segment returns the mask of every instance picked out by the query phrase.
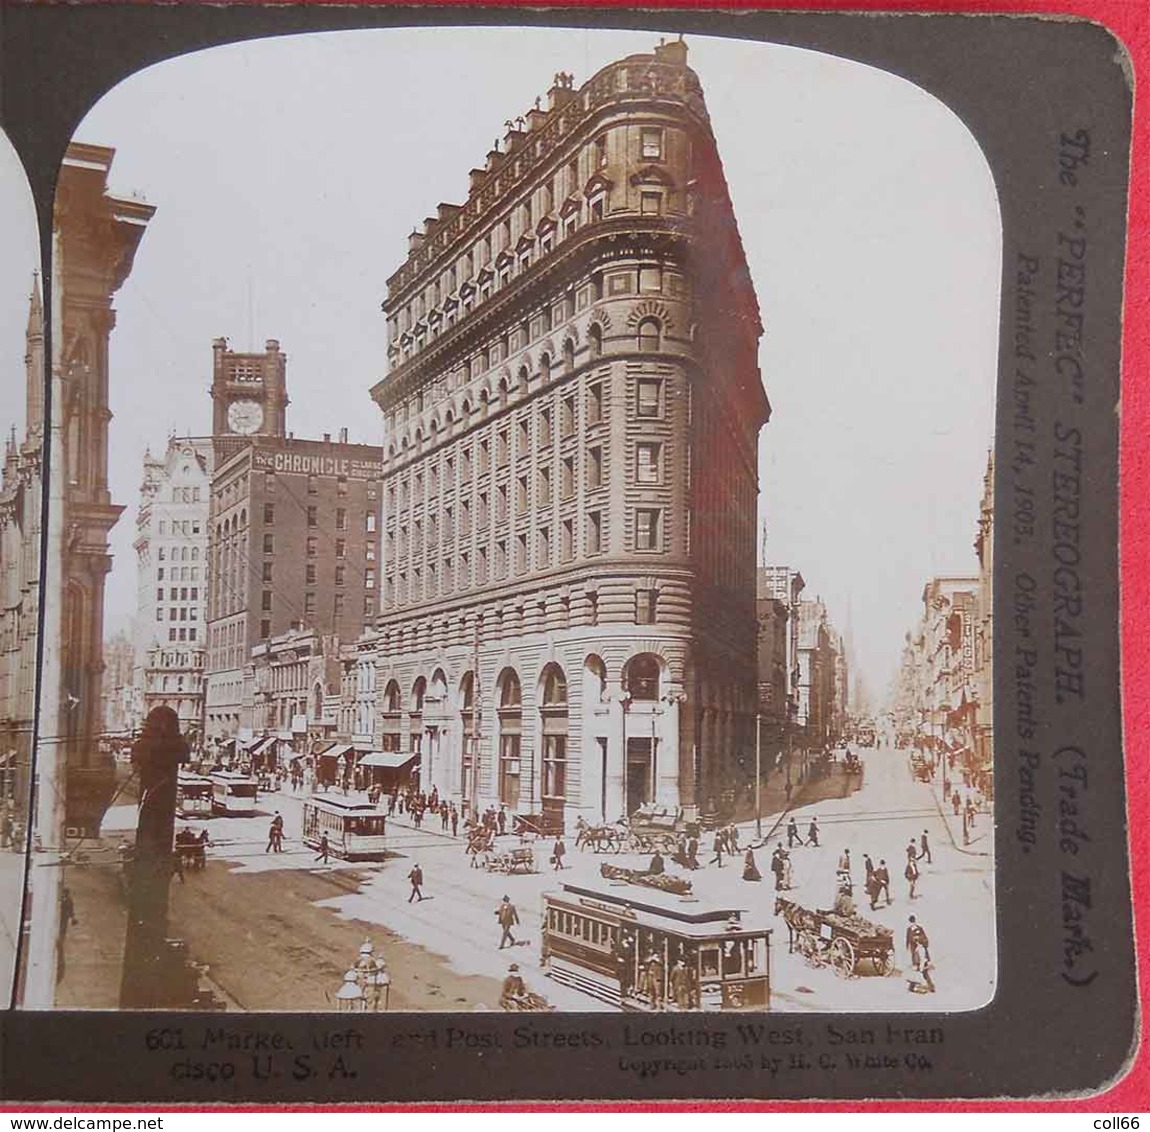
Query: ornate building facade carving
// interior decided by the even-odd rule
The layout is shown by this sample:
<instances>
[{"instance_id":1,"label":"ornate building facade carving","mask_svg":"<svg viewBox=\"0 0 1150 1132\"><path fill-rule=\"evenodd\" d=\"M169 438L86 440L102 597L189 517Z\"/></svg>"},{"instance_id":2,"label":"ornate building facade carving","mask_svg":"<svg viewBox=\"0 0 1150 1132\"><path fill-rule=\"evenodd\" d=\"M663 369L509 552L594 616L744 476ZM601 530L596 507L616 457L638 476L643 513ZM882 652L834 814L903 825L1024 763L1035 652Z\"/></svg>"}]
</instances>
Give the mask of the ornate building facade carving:
<instances>
[{"instance_id":1,"label":"ornate building facade carving","mask_svg":"<svg viewBox=\"0 0 1150 1132\"><path fill-rule=\"evenodd\" d=\"M475 804L611 819L649 802L693 812L714 806L734 783L739 755L752 750L755 703L755 525L758 431L770 415L757 364L759 312L699 83L680 41L610 64L577 90L570 75L557 75L545 110L537 103L472 172L465 205L443 204L411 238L408 259L388 281L389 375L372 390L385 420L381 613L370 646L380 698L372 733L422 755L422 783Z\"/></svg>"}]
</instances>

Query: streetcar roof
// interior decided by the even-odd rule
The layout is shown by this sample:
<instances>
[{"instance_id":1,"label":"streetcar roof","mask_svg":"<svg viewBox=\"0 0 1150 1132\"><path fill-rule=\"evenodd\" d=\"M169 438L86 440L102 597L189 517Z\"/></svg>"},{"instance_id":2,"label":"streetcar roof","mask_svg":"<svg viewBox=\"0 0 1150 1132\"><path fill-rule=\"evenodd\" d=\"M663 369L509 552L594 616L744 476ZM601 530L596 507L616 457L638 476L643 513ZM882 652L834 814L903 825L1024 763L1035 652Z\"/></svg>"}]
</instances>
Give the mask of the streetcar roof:
<instances>
[{"instance_id":1,"label":"streetcar roof","mask_svg":"<svg viewBox=\"0 0 1150 1132\"><path fill-rule=\"evenodd\" d=\"M220 781L232 783L256 783L255 777L250 775L239 772L223 771L216 771L209 774L209 779L213 781Z\"/></svg>"},{"instance_id":2,"label":"streetcar roof","mask_svg":"<svg viewBox=\"0 0 1150 1132\"><path fill-rule=\"evenodd\" d=\"M598 904L601 910L624 916L643 926L655 926L692 936L719 936L745 934L769 934L770 929L749 925L740 920L746 909L698 905L674 895L654 890L635 895L633 887L627 895L566 883L561 893L545 893L546 899L568 901L578 908L592 909Z\"/></svg>"},{"instance_id":3,"label":"streetcar roof","mask_svg":"<svg viewBox=\"0 0 1150 1132\"><path fill-rule=\"evenodd\" d=\"M311 806L350 816L369 816L373 815L384 816L383 812L369 803L347 799L314 797L305 800L305 808Z\"/></svg>"}]
</instances>

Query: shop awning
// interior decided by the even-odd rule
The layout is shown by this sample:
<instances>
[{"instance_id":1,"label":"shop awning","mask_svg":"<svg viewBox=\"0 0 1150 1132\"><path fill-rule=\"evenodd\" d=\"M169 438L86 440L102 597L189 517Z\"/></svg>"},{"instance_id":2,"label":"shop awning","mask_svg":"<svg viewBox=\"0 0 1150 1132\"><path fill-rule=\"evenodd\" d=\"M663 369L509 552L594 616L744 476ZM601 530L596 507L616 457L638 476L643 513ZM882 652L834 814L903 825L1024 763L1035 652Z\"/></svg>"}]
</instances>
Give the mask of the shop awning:
<instances>
[{"instance_id":1,"label":"shop awning","mask_svg":"<svg viewBox=\"0 0 1150 1132\"><path fill-rule=\"evenodd\" d=\"M354 749L351 744L336 744L331 747L321 752L319 757L338 758L344 757L349 752Z\"/></svg>"},{"instance_id":2,"label":"shop awning","mask_svg":"<svg viewBox=\"0 0 1150 1132\"><path fill-rule=\"evenodd\" d=\"M262 755L268 751L278 740L274 737L266 737L259 740L255 745L250 748L250 753L253 757Z\"/></svg>"},{"instance_id":3,"label":"shop awning","mask_svg":"<svg viewBox=\"0 0 1150 1132\"><path fill-rule=\"evenodd\" d=\"M393 769L398 769L419 758L417 752L388 752L372 751L360 758L357 765L364 767L375 767Z\"/></svg>"}]
</instances>

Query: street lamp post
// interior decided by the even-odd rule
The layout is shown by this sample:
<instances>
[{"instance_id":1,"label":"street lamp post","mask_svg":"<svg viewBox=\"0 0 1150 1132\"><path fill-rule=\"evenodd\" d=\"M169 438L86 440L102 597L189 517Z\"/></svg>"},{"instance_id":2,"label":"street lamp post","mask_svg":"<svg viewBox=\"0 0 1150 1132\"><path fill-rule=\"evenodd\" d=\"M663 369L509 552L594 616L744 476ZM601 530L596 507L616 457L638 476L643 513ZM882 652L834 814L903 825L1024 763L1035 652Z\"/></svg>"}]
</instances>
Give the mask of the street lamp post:
<instances>
[{"instance_id":1,"label":"street lamp post","mask_svg":"<svg viewBox=\"0 0 1150 1132\"><path fill-rule=\"evenodd\" d=\"M761 713L756 712L755 721L755 737L756 741L755 754L755 805L756 839L762 841L762 810L761 787Z\"/></svg>"}]
</instances>

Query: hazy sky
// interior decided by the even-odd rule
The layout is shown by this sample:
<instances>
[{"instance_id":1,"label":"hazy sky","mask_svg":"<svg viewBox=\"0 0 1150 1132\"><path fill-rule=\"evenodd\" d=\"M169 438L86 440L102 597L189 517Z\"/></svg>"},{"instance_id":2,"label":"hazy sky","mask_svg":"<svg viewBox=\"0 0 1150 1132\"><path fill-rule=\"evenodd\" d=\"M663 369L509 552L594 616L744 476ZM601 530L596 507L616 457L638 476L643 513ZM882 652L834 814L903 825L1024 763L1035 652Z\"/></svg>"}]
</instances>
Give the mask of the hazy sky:
<instances>
[{"instance_id":1,"label":"hazy sky","mask_svg":"<svg viewBox=\"0 0 1150 1132\"><path fill-rule=\"evenodd\" d=\"M930 574L975 570L972 544L991 428L998 311L1000 228L992 179L976 144L955 115L902 79L851 62L795 49L692 36L689 59L702 81L766 326L759 359L774 413L760 440L761 513L768 526L768 561L801 568L809 596L821 593L840 629L848 625L871 691L883 692ZM654 46L658 34L575 30L423 29L309 35L220 48L158 65L120 84L87 117L77 137L117 148L111 183L117 191L140 193L158 207L118 301L112 344L111 484L114 499L130 507L113 533L115 562L107 593L109 629L125 625L134 608L133 518L144 448L162 449L168 433L209 431L211 339L222 334L241 351L278 337L289 357L289 428L307 437L348 426L352 439L379 443L382 421L366 391L385 371L384 281L404 259L407 234L442 201L463 202L469 167L480 165L506 119L525 113L559 70L573 70L578 86L609 60Z\"/></svg>"},{"instance_id":2,"label":"hazy sky","mask_svg":"<svg viewBox=\"0 0 1150 1132\"><path fill-rule=\"evenodd\" d=\"M4 133L0 130L0 429L5 439L12 424L22 431L25 414L25 378L24 371L25 337L33 273L39 265L35 210L30 189L19 158Z\"/></svg>"}]
</instances>

